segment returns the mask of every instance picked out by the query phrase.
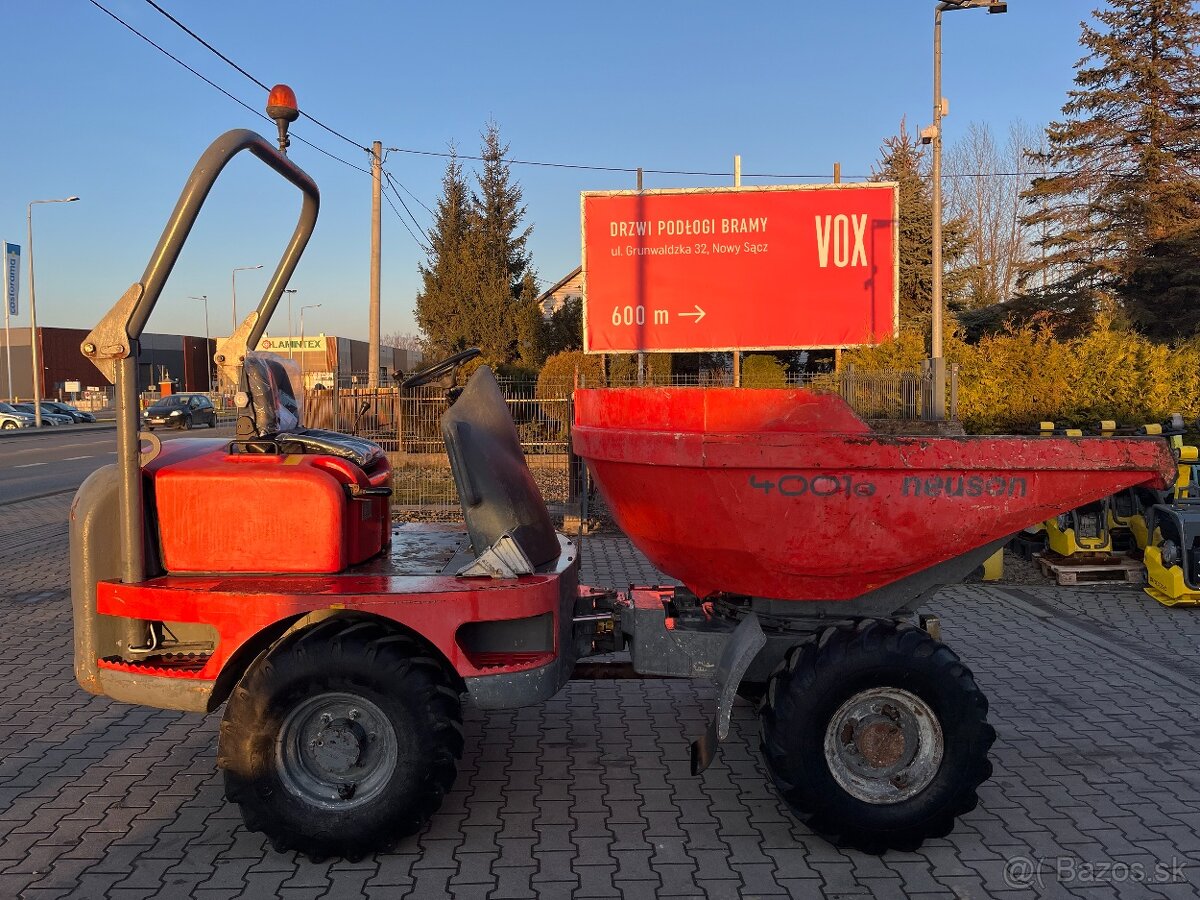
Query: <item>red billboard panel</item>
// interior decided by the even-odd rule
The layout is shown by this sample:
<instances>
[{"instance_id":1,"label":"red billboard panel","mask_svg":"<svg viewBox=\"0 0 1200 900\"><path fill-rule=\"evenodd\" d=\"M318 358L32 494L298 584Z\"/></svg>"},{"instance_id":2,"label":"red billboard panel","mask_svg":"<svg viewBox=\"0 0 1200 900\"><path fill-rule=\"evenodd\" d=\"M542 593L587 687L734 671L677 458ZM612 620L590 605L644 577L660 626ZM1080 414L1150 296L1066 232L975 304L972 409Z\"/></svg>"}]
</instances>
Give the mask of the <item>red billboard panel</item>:
<instances>
[{"instance_id":1,"label":"red billboard panel","mask_svg":"<svg viewBox=\"0 0 1200 900\"><path fill-rule=\"evenodd\" d=\"M893 183L649 191L584 192L582 196L584 300L584 349L589 352L744 350L846 347L877 343L895 336L898 322L897 193Z\"/></svg>"}]
</instances>

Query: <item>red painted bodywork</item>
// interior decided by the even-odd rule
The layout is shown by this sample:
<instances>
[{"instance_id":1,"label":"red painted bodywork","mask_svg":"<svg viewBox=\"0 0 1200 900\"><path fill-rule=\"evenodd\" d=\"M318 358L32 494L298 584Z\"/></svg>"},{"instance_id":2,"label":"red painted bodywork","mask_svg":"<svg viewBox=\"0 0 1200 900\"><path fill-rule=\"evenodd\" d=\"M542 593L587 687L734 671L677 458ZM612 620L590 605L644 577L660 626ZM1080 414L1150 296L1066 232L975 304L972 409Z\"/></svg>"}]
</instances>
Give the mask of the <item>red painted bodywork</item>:
<instances>
[{"instance_id":1,"label":"red painted bodywork","mask_svg":"<svg viewBox=\"0 0 1200 900\"><path fill-rule=\"evenodd\" d=\"M328 577L279 576L163 576L134 586L108 580L97 584L97 610L100 614L143 619L207 624L215 628L220 638L212 655L193 657L196 664L190 667L156 660L150 666L103 659L100 667L160 676L213 681L236 651L253 636L276 623L322 609L352 610L385 617L403 624L437 647L461 676L493 675L536 668L552 660L558 652L561 574L534 575L515 579L466 579L449 576L393 576L348 574ZM555 652L471 657L457 642L458 629L465 623L531 617L549 613L554 616Z\"/></svg>"},{"instance_id":2,"label":"red painted bodywork","mask_svg":"<svg viewBox=\"0 0 1200 900\"><path fill-rule=\"evenodd\" d=\"M161 454L143 469L152 480L162 558L166 571L176 574L220 571L232 573L288 572L293 573L336 573L378 554L386 546L390 525L389 499L350 500L344 486L376 487L390 484L390 466L383 458L367 473L348 460L326 455L228 454L226 441L197 439L164 443Z\"/></svg>"},{"instance_id":3,"label":"red painted bodywork","mask_svg":"<svg viewBox=\"0 0 1200 900\"><path fill-rule=\"evenodd\" d=\"M574 451L586 460L618 524L658 568L683 582L701 598L720 591L784 600L850 600L1010 535L1031 524L1140 483L1162 488L1174 477L1175 463L1166 442L1159 438L1095 438L886 436L873 433L838 396L799 390L642 388L575 391Z\"/></svg>"}]
</instances>

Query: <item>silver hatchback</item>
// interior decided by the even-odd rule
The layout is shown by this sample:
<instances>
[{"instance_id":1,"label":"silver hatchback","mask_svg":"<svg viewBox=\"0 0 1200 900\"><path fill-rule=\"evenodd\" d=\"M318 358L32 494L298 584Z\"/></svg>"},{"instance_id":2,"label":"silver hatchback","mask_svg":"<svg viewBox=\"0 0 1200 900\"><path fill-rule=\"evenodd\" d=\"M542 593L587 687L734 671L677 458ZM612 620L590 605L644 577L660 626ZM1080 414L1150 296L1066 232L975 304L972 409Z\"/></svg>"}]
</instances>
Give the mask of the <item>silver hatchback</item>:
<instances>
[{"instance_id":1,"label":"silver hatchback","mask_svg":"<svg viewBox=\"0 0 1200 900\"><path fill-rule=\"evenodd\" d=\"M0 402L0 428L8 430L35 426L35 415L17 409L8 403Z\"/></svg>"}]
</instances>

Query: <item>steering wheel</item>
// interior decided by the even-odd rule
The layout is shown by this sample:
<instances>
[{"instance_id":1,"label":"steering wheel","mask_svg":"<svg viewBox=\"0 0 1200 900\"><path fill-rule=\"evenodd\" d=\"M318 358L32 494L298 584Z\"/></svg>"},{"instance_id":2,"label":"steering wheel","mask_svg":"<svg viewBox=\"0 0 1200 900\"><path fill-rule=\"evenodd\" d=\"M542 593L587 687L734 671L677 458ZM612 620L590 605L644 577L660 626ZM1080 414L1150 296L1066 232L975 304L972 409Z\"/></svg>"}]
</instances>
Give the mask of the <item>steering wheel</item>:
<instances>
[{"instance_id":1,"label":"steering wheel","mask_svg":"<svg viewBox=\"0 0 1200 900\"><path fill-rule=\"evenodd\" d=\"M401 383L404 390L423 386L437 380L454 371L462 364L481 355L482 351L478 348L470 348L454 354L440 361L405 378Z\"/></svg>"}]
</instances>

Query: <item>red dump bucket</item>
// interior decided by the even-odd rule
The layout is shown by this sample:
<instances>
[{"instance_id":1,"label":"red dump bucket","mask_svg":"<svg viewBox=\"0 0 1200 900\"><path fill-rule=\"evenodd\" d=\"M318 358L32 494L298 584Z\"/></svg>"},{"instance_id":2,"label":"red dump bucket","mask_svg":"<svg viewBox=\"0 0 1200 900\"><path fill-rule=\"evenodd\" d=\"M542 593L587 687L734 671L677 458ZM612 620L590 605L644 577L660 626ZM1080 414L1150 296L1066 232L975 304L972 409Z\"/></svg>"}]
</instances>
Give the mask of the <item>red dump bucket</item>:
<instances>
[{"instance_id":1,"label":"red dump bucket","mask_svg":"<svg viewBox=\"0 0 1200 900\"><path fill-rule=\"evenodd\" d=\"M656 566L702 597L721 591L782 600L850 600L1011 535L1024 527L1139 483L1162 488L1174 479L1175 464L1165 439L1145 437L1052 438L1009 436L932 437L879 435L862 422L839 396L806 391L715 388L640 388L575 391L574 451L587 462L618 524Z\"/></svg>"}]
</instances>

